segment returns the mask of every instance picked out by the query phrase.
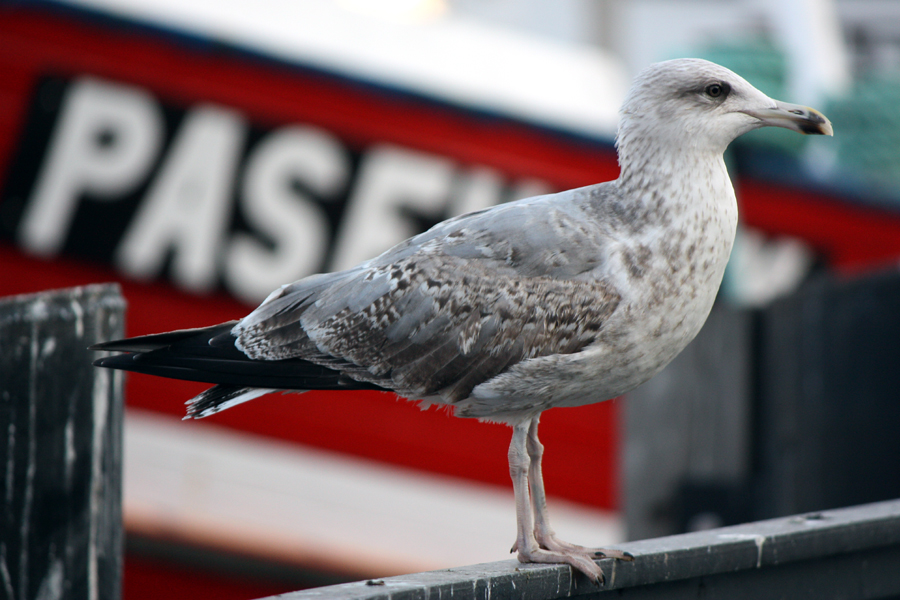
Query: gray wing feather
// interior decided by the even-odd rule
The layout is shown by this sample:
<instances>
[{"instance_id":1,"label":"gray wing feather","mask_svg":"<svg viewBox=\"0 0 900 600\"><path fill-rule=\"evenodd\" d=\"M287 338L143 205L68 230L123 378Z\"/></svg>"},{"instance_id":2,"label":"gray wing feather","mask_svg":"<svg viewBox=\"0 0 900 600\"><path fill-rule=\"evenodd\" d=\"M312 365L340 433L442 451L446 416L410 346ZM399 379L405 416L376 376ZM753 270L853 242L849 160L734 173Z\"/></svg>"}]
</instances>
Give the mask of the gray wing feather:
<instances>
[{"instance_id":1,"label":"gray wing feather","mask_svg":"<svg viewBox=\"0 0 900 600\"><path fill-rule=\"evenodd\" d=\"M602 273L608 242L597 227L589 227L579 203L586 195L577 190L551 196L534 198L451 219L350 270L308 278L283 287L235 327L239 348L254 359L275 360L296 356L341 370L354 379L371 382L414 398L441 394L449 403L466 398L473 388L516 363L534 357L577 352L592 342L620 300L617 291L597 273Z\"/></svg>"}]
</instances>

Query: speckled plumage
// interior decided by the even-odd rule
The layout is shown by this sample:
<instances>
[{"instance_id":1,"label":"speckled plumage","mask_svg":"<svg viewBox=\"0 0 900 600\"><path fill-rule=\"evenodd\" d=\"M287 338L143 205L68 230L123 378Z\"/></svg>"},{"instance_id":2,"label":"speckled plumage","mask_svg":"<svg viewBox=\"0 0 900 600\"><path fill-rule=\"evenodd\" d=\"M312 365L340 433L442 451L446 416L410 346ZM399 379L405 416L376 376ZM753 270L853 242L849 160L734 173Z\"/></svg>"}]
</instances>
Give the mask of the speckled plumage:
<instances>
[{"instance_id":1,"label":"speckled plumage","mask_svg":"<svg viewBox=\"0 0 900 600\"><path fill-rule=\"evenodd\" d=\"M284 288L236 327L237 345L255 360L297 356L326 365L336 357L344 361L341 369L353 378L369 381L412 398L424 398L470 410L466 400L474 388L514 366L542 357L576 354L595 342L620 300L619 293L603 279L592 275L607 259L608 240L589 226L587 215L577 201L561 204L555 196L544 196L449 221L353 270L325 276L329 284L311 296L302 282ZM505 414L506 409L499 403L468 415L491 417ZM560 248L563 241L575 242L570 249Z\"/></svg>"},{"instance_id":2,"label":"speckled plumage","mask_svg":"<svg viewBox=\"0 0 900 600\"><path fill-rule=\"evenodd\" d=\"M515 202L447 221L350 270L306 278L275 291L260 307L236 324L115 342L100 348L137 352L133 361L122 356L99 360L98 365L183 377L188 366L197 380L223 383L189 402L189 415L201 417L258 396L265 390L378 386L416 400L451 405L455 415L505 421L515 428L509 456L516 497L518 558L533 562L566 562L600 582L602 574L593 557L631 558L618 551L586 549L557 540L547 521L537 428L540 412L549 408L599 402L624 393L656 374L696 336L712 306L732 247L737 221L736 201L722 155L729 142L751 129L774 124L807 133L831 133L830 123L817 111L771 100L734 73L706 61L685 59L653 65L638 77L623 105L617 143L622 175L615 181Z\"/></svg>"},{"instance_id":3,"label":"speckled plumage","mask_svg":"<svg viewBox=\"0 0 900 600\"><path fill-rule=\"evenodd\" d=\"M671 152L669 138L659 139L657 126L645 131L643 115L630 124L630 113L647 102L633 93L618 142L624 172L619 180L551 195L528 199L447 221L356 268L287 285L236 326L237 346L255 360L295 357L337 367L354 379L372 382L411 398L451 404L456 415L519 422L553 406L571 406L613 398L653 376L695 336L710 310L730 252L737 220L735 196L722 159L723 147L707 152ZM655 118L674 119L674 109ZM697 76L687 83L693 90Z\"/></svg>"}]
</instances>

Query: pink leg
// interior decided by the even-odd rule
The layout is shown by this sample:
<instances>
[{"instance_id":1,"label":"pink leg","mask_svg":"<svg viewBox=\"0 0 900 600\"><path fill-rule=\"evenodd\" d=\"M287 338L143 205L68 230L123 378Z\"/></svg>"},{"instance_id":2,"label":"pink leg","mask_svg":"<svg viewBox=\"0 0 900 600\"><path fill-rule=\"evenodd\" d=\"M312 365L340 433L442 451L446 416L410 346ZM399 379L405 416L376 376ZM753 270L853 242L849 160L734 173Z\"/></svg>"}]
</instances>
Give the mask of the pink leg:
<instances>
[{"instance_id":1,"label":"pink leg","mask_svg":"<svg viewBox=\"0 0 900 600\"><path fill-rule=\"evenodd\" d=\"M601 583L604 579L601 569L586 553L569 550L557 550L540 547L535 535L535 513L529 489L529 475L532 471L531 460L527 446L529 427L535 427L536 420L515 425L509 451L509 460L510 472L514 487L517 521L517 539L513 548L518 550L518 561L525 563L567 563L583 573L596 583ZM543 487L541 486L541 497L543 497ZM546 522L546 514L541 517Z\"/></svg>"},{"instance_id":2,"label":"pink leg","mask_svg":"<svg viewBox=\"0 0 900 600\"><path fill-rule=\"evenodd\" d=\"M631 561L634 557L629 553L614 549L588 548L566 542L558 539L550 526L541 466L544 447L538 439L538 427L539 417L534 417L529 426L526 446L530 461L529 477L534 526L534 535L541 548L558 552L571 552L588 555L597 558L615 558Z\"/></svg>"}]
</instances>

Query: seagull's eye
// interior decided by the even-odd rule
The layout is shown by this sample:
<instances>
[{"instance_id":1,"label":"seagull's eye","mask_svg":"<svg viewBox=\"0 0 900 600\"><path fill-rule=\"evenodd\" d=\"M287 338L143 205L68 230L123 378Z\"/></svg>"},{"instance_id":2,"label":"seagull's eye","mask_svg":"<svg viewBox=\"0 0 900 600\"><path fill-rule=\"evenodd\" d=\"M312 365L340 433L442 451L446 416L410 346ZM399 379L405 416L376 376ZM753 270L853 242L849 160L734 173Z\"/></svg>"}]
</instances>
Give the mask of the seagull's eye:
<instances>
[{"instance_id":1,"label":"seagull's eye","mask_svg":"<svg viewBox=\"0 0 900 600\"><path fill-rule=\"evenodd\" d=\"M730 91L730 87L724 83L715 82L706 86L704 91L707 96L714 99L718 99L726 97Z\"/></svg>"}]
</instances>

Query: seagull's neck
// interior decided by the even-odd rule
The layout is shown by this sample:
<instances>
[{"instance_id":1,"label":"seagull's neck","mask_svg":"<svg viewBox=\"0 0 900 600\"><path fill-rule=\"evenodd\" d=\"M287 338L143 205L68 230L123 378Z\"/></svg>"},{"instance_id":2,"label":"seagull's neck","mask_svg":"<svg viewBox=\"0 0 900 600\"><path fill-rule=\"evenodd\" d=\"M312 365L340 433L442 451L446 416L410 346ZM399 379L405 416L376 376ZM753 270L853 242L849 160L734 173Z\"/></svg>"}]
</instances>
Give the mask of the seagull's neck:
<instances>
[{"instance_id":1,"label":"seagull's neck","mask_svg":"<svg viewBox=\"0 0 900 600\"><path fill-rule=\"evenodd\" d=\"M623 196L643 202L648 213L666 213L673 217L678 214L703 216L705 220L718 213L728 221L736 220L736 207L733 188L724 163L722 150L700 147L688 141L682 141L677 145L663 143L658 136L629 136L619 138L618 147L621 172L616 184Z\"/></svg>"},{"instance_id":2,"label":"seagull's neck","mask_svg":"<svg viewBox=\"0 0 900 600\"><path fill-rule=\"evenodd\" d=\"M631 291L626 296L633 304L623 304L623 336L636 335L638 340L653 335L654 349L633 359L648 365L641 377L649 377L676 355L699 331L715 300L733 244L737 221L737 208L733 189L721 153L697 148L661 144L640 140L641 146L627 140L619 144L621 175L617 181L612 210L624 218L609 219L617 244L618 264L612 275L618 288Z\"/></svg>"},{"instance_id":3,"label":"seagull's neck","mask_svg":"<svg viewBox=\"0 0 900 600\"><path fill-rule=\"evenodd\" d=\"M690 270L697 280L714 282L717 289L731 252L737 224L737 206L734 191L724 163L722 151L685 144L673 145L659 143L659 137L646 136L619 142L621 176L616 182L620 198L628 198L633 213L641 216L629 225L631 238L656 249L680 257L694 268Z\"/></svg>"}]
</instances>

